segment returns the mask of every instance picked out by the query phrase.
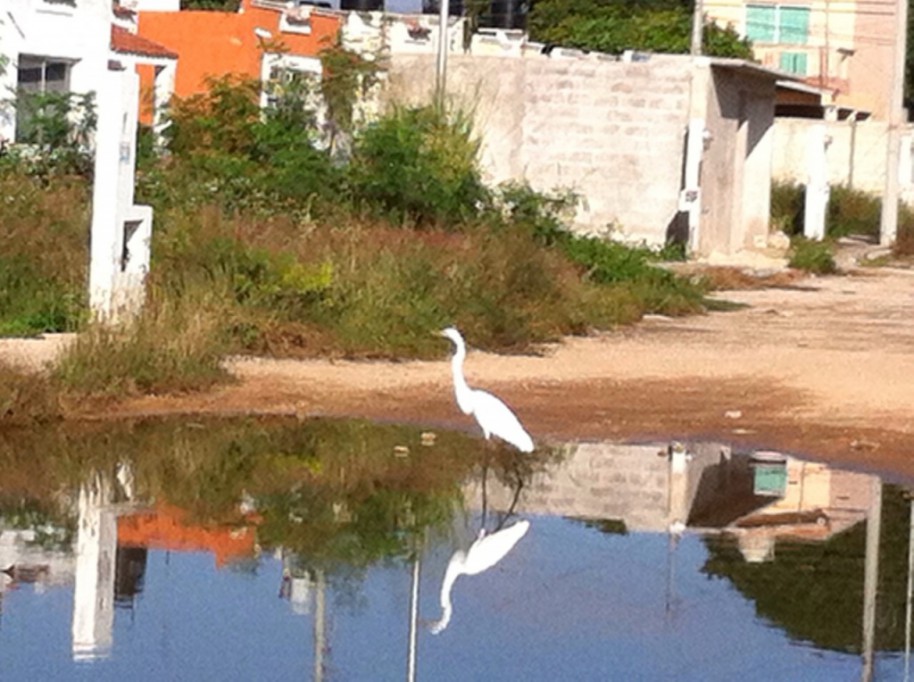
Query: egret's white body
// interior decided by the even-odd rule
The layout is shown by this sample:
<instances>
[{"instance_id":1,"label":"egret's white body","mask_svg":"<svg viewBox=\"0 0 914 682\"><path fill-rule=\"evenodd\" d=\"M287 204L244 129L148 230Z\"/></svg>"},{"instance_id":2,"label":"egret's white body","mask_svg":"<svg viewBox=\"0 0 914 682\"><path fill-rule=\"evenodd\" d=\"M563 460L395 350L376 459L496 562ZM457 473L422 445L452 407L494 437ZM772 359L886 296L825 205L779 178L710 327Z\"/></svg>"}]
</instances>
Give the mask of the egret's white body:
<instances>
[{"instance_id":1,"label":"egret's white body","mask_svg":"<svg viewBox=\"0 0 914 682\"><path fill-rule=\"evenodd\" d=\"M452 359L452 372L456 401L462 412L475 418L487 440L493 435L509 443L522 452L532 452L534 448L533 440L525 430L516 416L504 402L492 394L482 390L470 388L466 382L463 370L466 353L466 346L459 331L452 327L440 332L455 344L456 349Z\"/></svg>"},{"instance_id":2,"label":"egret's white body","mask_svg":"<svg viewBox=\"0 0 914 682\"><path fill-rule=\"evenodd\" d=\"M481 532L479 537L466 552L459 550L455 552L449 561L441 587L440 600L442 611L441 619L430 625L430 632L437 634L446 628L452 616L451 592L455 581L461 575L476 575L490 568L504 558L508 553L526 533L530 525L529 521L523 520L507 528L502 529L489 535Z\"/></svg>"}]
</instances>

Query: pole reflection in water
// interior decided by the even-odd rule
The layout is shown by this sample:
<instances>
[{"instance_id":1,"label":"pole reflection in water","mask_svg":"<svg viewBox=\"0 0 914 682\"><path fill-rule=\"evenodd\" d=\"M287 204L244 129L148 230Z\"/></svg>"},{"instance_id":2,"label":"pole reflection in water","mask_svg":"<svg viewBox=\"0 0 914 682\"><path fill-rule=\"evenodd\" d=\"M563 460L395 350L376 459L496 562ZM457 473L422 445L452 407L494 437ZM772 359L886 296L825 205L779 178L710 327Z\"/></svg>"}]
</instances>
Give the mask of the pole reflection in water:
<instances>
[{"instance_id":1,"label":"pole reflection in water","mask_svg":"<svg viewBox=\"0 0 914 682\"><path fill-rule=\"evenodd\" d=\"M414 556L412 564L411 580L410 601L409 640L407 676L407 682L413 682L416 678L417 646L419 589L421 568L420 553L417 551Z\"/></svg>"},{"instance_id":2,"label":"pole reflection in water","mask_svg":"<svg viewBox=\"0 0 914 682\"><path fill-rule=\"evenodd\" d=\"M78 502L78 530L77 537L73 620L72 627L72 648L74 660L82 660L107 657L111 646L114 610L115 557L117 544L117 528L116 515L110 507L112 489L107 480L100 474L95 474L80 487Z\"/></svg>"},{"instance_id":3,"label":"pole reflection in water","mask_svg":"<svg viewBox=\"0 0 914 682\"><path fill-rule=\"evenodd\" d=\"M319 569L316 572L316 592L314 622L314 674L313 678L315 682L322 682L325 667L324 656L326 648L325 617L325 578L323 570Z\"/></svg>"},{"instance_id":4,"label":"pole reflection in water","mask_svg":"<svg viewBox=\"0 0 914 682\"><path fill-rule=\"evenodd\" d=\"M905 682L910 681L910 662L912 627L912 593L914 593L914 494L909 490L908 495L910 510L908 545L908 572L907 581L905 630L904 677Z\"/></svg>"},{"instance_id":5,"label":"pole reflection in water","mask_svg":"<svg viewBox=\"0 0 914 682\"><path fill-rule=\"evenodd\" d=\"M878 478L873 477L871 484L871 503L867 519L866 534L864 578L863 637L863 668L861 677L863 682L870 682L873 678L877 590L879 563L879 544L881 527L882 483Z\"/></svg>"}]
</instances>

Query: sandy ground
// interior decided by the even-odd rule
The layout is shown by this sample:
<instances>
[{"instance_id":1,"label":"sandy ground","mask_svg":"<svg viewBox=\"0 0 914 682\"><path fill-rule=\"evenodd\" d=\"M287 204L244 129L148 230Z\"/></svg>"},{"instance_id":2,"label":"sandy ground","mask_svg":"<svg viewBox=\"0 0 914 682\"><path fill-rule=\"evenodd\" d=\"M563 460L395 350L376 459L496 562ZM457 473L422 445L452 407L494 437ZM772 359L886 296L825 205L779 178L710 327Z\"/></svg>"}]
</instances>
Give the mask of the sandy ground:
<instances>
[{"instance_id":1,"label":"sandy ground","mask_svg":"<svg viewBox=\"0 0 914 682\"><path fill-rule=\"evenodd\" d=\"M792 287L723 292L719 297L747 304L744 309L679 319L650 317L636 326L587 338L572 338L545 348L537 356L506 356L470 351L465 368L470 384L496 392L513 407L538 442L611 439L715 439L738 446L774 449L883 473L898 481L914 481L914 271L883 268L853 270L842 276L803 279ZM443 338L441 361L400 363L275 360L236 358L228 361L239 382L202 395L144 397L114 407L106 417L182 413L262 413L307 416L352 416L474 431L475 423L457 410L451 391L447 342ZM58 336L26 341L0 340L0 357L37 367L53 358L69 337Z\"/></svg>"}]
</instances>

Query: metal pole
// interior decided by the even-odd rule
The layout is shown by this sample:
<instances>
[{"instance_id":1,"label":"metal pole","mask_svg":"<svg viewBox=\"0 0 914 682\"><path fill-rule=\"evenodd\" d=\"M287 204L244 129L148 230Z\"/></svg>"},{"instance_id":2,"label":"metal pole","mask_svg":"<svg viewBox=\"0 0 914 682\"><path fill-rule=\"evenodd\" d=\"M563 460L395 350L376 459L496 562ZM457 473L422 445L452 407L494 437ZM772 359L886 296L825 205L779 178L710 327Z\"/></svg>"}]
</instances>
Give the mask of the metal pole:
<instances>
[{"instance_id":1,"label":"metal pole","mask_svg":"<svg viewBox=\"0 0 914 682\"><path fill-rule=\"evenodd\" d=\"M691 37L690 54L694 56L701 55L702 51L703 21L703 0L695 0Z\"/></svg>"},{"instance_id":2,"label":"metal pole","mask_svg":"<svg viewBox=\"0 0 914 682\"><path fill-rule=\"evenodd\" d=\"M888 121L885 180L880 226L880 244L887 246L891 245L896 241L898 215L900 138L903 121L903 99L906 50L907 9L908 0L896 0L895 40L894 45L894 62L892 76L892 88Z\"/></svg>"},{"instance_id":3,"label":"metal pole","mask_svg":"<svg viewBox=\"0 0 914 682\"><path fill-rule=\"evenodd\" d=\"M449 0L439 0L439 22L438 45L436 80L436 103L443 108L445 97L448 43L448 20Z\"/></svg>"},{"instance_id":4,"label":"metal pole","mask_svg":"<svg viewBox=\"0 0 914 682\"><path fill-rule=\"evenodd\" d=\"M876 612L876 595L878 583L879 550L881 526L882 486L881 480L874 476L871 485L871 493L870 506L867 521L865 547L863 624L863 666L861 678L863 682L869 682L873 681L874 665L874 643Z\"/></svg>"}]
</instances>

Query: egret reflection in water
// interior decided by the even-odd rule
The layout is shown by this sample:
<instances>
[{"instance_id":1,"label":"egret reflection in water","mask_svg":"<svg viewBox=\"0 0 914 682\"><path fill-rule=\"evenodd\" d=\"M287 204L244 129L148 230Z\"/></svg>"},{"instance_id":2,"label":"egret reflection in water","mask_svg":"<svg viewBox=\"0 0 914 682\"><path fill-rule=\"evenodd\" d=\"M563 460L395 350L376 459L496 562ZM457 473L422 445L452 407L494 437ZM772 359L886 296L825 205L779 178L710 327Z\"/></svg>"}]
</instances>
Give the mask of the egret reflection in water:
<instances>
[{"instance_id":1,"label":"egret reflection in water","mask_svg":"<svg viewBox=\"0 0 914 682\"><path fill-rule=\"evenodd\" d=\"M440 619L430 625L429 629L434 634L438 634L447 627L451 619L453 609L451 598L451 594L455 581L462 575L476 575L487 570L503 559L527 532L530 526L529 520L522 520L506 528L501 529L487 536L483 529L467 551L457 550L449 561L441 587L440 596L442 615Z\"/></svg>"}]
</instances>

